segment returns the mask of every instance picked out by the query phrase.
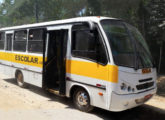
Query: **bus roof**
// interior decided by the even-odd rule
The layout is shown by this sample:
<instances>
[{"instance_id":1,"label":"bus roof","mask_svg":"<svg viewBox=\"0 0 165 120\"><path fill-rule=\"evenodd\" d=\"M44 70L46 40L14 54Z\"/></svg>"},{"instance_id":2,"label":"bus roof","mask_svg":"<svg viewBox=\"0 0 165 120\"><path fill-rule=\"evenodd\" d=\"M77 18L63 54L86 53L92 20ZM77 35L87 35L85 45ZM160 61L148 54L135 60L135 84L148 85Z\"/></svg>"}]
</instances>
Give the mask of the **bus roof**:
<instances>
[{"instance_id":1,"label":"bus roof","mask_svg":"<svg viewBox=\"0 0 165 120\"><path fill-rule=\"evenodd\" d=\"M80 17L67 19L61 20L52 21L39 23L31 24L22 25L18 26L10 27L1 28L0 31L4 31L13 30L27 28L39 27L46 26L54 25L63 24L78 22L89 21L97 22L103 19L117 19L115 18L106 17L96 16L91 16L89 17Z\"/></svg>"}]
</instances>

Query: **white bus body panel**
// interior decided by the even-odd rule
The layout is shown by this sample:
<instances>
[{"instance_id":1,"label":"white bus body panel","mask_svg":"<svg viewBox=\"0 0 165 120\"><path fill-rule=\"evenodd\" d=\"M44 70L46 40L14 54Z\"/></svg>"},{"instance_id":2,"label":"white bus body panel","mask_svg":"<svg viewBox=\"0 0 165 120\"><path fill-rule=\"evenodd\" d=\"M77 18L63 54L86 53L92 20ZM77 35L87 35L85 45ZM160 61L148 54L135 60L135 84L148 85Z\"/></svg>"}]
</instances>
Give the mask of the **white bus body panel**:
<instances>
[{"instance_id":1,"label":"white bus body panel","mask_svg":"<svg viewBox=\"0 0 165 120\"><path fill-rule=\"evenodd\" d=\"M140 104L138 104L134 101L138 99L142 99L146 96L149 95L153 95L155 94L157 89L156 84L157 75L156 74L156 69L152 69L151 72L152 73L142 74L141 72L142 70L140 69L136 71L135 70L131 68L119 67L119 78L118 83L116 89L113 90L111 94L110 110L113 111L121 111L132 108L138 106L142 104L147 101L145 101ZM155 84L152 87L146 88L139 90L135 87L138 85L148 83L150 82L152 82ZM134 88L134 92L128 92L127 89L124 91L120 88L122 83L125 83L132 88ZM152 78L152 80L143 82L139 82L139 80L149 79L147 78Z\"/></svg>"},{"instance_id":2,"label":"white bus body panel","mask_svg":"<svg viewBox=\"0 0 165 120\"><path fill-rule=\"evenodd\" d=\"M70 92L72 87L77 86L84 88L88 93L90 97L90 104L93 106L98 107L109 110L110 102L111 98L111 94L108 93L111 93L113 87L110 86L114 86L114 83L110 83L102 80L91 78L83 76L81 76L73 74L67 74L67 78L68 77L72 79L71 81L69 80L66 81L66 95L67 97L71 97ZM100 84L105 85L105 89L99 88L100 87L96 87L95 88L96 84ZM100 96L99 93L103 93L103 96Z\"/></svg>"}]
</instances>

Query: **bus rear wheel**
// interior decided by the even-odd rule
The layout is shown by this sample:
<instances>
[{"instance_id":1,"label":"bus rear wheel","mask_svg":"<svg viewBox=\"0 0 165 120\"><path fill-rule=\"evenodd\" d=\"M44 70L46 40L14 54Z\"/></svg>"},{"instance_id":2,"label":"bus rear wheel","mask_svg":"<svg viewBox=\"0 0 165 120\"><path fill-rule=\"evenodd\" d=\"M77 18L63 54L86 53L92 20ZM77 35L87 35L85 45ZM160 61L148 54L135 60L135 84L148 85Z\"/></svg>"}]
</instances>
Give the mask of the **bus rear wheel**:
<instances>
[{"instance_id":1,"label":"bus rear wheel","mask_svg":"<svg viewBox=\"0 0 165 120\"><path fill-rule=\"evenodd\" d=\"M81 88L80 88L76 90L73 95L73 100L75 107L81 111L85 112L89 112L93 110L93 106L90 105L90 99L88 93L86 92L87 91Z\"/></svg>"},{"instance_id":2,"label":"bus rear wheel","mask_svg":"<svg viewBox=\"0 0 165 120\"><path fill-rule=\"evenodd\" d=\"M27 87L26 86L24 80L24 78L22 72L18 71L16 75L16 78L18 86L22 87L23 88Z\"/></svg>"}]
</instances>

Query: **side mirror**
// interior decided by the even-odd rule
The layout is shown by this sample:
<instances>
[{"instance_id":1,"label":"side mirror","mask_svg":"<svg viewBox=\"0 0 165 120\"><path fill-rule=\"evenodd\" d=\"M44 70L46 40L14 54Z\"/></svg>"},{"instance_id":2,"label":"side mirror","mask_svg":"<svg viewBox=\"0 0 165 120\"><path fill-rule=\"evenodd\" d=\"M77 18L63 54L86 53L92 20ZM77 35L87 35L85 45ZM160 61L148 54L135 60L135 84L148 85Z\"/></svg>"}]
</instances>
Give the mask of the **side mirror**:
<instances>
[{"instance_id":1,"label":"side mirror","mask_svg":"<svg viewBox=\"0 0 165 120\"><path fill-rule=\"evenodd\" d=\"M92 31L96 29L96 27L95 23L91 22L93 21L90 21L86 22L74 23L74 28L72 29L78 30L76 29L80 29L81 26L89 27L87 28ZM85 29L87 29L86 27Z\"/></svg>"}]
</instances>

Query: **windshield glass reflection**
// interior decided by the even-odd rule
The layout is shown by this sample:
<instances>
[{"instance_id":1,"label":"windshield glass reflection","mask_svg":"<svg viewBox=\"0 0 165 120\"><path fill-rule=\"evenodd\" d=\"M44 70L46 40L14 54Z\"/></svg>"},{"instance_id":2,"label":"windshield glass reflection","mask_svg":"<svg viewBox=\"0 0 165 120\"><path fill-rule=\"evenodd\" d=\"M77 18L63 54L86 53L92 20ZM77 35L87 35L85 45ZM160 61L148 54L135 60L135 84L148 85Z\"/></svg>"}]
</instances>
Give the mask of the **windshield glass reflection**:
<instances>
[{"instance_id":1,"label":"windshield glass reflection","mask_svg":"<svg viewBox=\"0 0 165 120\"><path fill-rule=\"evenodd\" d=\"M103 20L102 19L101 24L107 36L112 52L115 64L121 66L130 67L137 68L135 67L141 68L145 68L152 67L152 58L147 45L145 41L139 31L135 28L128 24L127 24L124 22L116 20Z\"/></svg>"}]
</instances>

